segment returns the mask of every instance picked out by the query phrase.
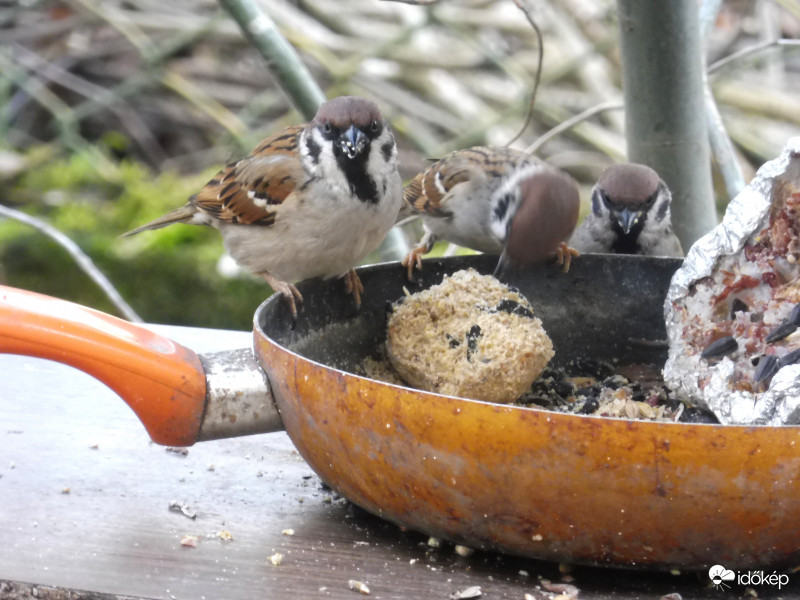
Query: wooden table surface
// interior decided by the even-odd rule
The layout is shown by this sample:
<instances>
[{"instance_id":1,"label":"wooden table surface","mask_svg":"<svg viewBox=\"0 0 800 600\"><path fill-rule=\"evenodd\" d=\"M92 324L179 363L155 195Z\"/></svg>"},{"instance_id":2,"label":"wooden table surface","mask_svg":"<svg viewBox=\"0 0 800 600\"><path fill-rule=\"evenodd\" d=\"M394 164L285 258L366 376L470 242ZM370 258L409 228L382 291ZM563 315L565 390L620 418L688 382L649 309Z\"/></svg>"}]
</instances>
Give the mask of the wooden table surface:
<instances>
[{"instance_id":1,"label":"wooden table surface","mask_svg":"<svg viewBox=\"0 0 800 600\"><path fill-rule=\"evenodd\" d=\"M735 585L725 592L711 588L707 574L641 572L562 565L479 551L461 557L447 541L433 548L424 534L404 531L363 511L326 489L282 433L200 443L182 454L153 444L129 408L104 385L69 367L32 358L0 355L0 598L61 598L253 599L357 598L350 581L363 582L375 599L449 599L456 593L479 585L483 599L567 598L577 589L582 600L657 598L673 593L689 598L721 600L746 597L747 588ZM158 329L199 352L250 346L251 333L170 327ZM800 572L781 590L765 586L752 588L759 598L799 598ZM170 508L174 502L183 503L194 519ZM575 588L548 588L547 582L565 583ZM182 540L196 540L196 546L182 546Z\"/></svg>"}]
</instances>

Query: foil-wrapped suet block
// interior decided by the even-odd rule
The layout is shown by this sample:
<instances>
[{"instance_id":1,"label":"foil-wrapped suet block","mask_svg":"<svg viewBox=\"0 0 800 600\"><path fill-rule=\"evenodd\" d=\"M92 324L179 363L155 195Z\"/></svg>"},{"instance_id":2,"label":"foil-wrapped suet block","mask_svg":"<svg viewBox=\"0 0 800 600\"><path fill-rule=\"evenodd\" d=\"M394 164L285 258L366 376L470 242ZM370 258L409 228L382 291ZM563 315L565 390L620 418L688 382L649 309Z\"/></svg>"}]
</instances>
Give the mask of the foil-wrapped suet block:
<instances>
[{"instance_id":1,"label":"foil-wrapped suet block","mask_svg":"<svg viewBox=\"0 0 800 600\"><path fill-rule=\"evenodd\" d=\"M800 137L791 139L779 157L762 166L751 183L730 202L721 224L694 244L672 280L665 303L665 315L669 346L669 356L664 371L665 382L688 404L707 408L724 424L790 425L800 423L800 249Z\"/></svg>"}]
</instances>

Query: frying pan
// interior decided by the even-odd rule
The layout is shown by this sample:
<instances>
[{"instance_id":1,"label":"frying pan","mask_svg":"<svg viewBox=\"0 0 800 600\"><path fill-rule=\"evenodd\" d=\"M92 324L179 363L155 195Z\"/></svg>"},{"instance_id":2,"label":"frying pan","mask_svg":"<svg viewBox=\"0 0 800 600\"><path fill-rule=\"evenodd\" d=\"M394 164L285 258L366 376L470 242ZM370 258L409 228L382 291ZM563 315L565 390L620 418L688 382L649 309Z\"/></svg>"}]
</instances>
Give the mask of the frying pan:
<instances>
[{"instance_id":1,"label":"frying pan","mask_svg":"<svg viewBox=\"0 0 800 600\"><path fill-rule=\"evenodd\" d=\"M658 568L704 568L719 563L730 569L796 565L800 557L796 516L800 510L800 429L634 421L558 413L526 407L500 405L422 392L357 376L349 372L385 340L386 304L415 289L439 282L443 275L467 267L491 273L497 258L479 256L425 261L422 285L409 284L397 262L359 270L366 291L359 311L335 282L303 282L298 286L306 300L296 323L278 294L263 303L254 316L254 354L248 349L202 357L148 330L84 307L10 288L0 288L0 351L54 359L83 369L109 385L133 408L156 443L187 446L199 440L285 429L302 456L327 484L357 505L398 525L469 546L558 561ZM662 307L669 280L680 263L674 259L628 256L584 255L564 274L552 265L510 275L508 280L529 298L555 345L557 364L579 355L626 364L663 364L666 354Z\"/></svg>"}]
</instances>

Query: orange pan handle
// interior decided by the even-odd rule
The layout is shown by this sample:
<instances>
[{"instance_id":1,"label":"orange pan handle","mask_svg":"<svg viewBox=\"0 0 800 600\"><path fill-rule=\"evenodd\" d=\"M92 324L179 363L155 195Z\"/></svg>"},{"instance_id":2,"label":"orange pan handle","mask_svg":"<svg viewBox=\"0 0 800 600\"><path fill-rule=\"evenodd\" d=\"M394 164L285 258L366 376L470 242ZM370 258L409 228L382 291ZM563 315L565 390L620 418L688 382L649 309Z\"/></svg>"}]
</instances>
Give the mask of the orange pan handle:
<instances>
[{"instance_id":1,"label":"orange pan handle","mask_svg":"<svg viewBox=\"0 0 800 600\"><path fill-rule=\"evenodd\" d=\"M190 446L197 440L205 410L206 378L198 355L173 341L127 321L66 301L31 292L0 285L0 352L25 355L53 360L75 367L97 378L121 396L142 422L153 440L160 445Z\"/></svg>"}]
</instances>

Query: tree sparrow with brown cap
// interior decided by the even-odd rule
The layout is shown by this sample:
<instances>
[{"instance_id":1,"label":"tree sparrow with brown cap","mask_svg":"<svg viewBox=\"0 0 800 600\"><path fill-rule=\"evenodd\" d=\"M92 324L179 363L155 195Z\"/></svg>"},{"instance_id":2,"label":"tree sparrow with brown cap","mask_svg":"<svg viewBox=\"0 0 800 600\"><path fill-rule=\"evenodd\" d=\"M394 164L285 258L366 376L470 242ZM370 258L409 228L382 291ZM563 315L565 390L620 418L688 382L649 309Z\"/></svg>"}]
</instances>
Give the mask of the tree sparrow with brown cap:
<instances>
[{"instance_id":1,"label":"tree sparrow with brown cap","mask_svg":"<svg viewBox=\"0 0 800 600\"><path fill-rule=\"evenodd\" d=\"M601 175L592 192L591 211L577 229L570 240L570 244L581 252L616 253L682 257L683 253L679 240L672 230L670 209L671 194L667 186L654 170L644 165L632 163L610 166Z\"/></svg>"},{"instance_id":2,"label":"tree sparrow with brown cap","mask_svg":"<svg viewBox=\"0 0 800 600\"><path fill-rule=\"evenodd\" d=\"M478 146L450 153L416 176L404 189L404 214L420 215L426 233L418 245L402 260L411 280L414 267L422 268L421 256L430 251L437 240L444 240L475 250L491 254L502 254L498 268L508 263L526 265L542 261L555 252L567 270L572 256L578 255L563 243L572 232L577 221L579 206L578 186L570 176L535 159L526 153L503 147Z\"/></svg>"},{"instance_id":3,"label":"tree sparrow with brown cap","mask_svg":"<svg viewBox=\"0 0 800 600\"><path fill-rule=\"evenodd\" d=\"M212 226L220 231L227 250L236 262L266 280L272 288L285 296L294 315L302 297L293 282L314 277L344 277L348 292L352 293L358 306L363 287L353 267L379 245L395 222L402 200L402 185L397 166L397 150L391 130L376 104L363 98L344 96L323 103L311 123L284 129L264 139L249 156L225 166L183 207L125 234L129 235L178 223Z\"/></svg>"}]
</instances>

